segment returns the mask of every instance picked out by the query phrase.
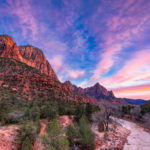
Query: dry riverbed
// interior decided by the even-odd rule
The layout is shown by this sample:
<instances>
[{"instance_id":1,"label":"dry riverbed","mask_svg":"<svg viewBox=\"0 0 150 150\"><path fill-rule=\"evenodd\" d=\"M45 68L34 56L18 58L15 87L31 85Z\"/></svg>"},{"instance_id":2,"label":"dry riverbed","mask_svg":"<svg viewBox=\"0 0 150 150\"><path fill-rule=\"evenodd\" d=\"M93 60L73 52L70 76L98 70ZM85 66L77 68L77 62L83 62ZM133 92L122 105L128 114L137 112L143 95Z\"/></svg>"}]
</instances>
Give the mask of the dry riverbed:
<instances>
[{"instance_id":1,"label":"dry riverbed","mask_svg":"<svg viewBox=\"0 0 150 150\"><path fill-rule=\"evenodd\" d=\"M131 132L127 138L127 141L124 146L124 150L150 150L150 133L146 131L143 130L145 129L141 127L135 123L128 121L120 119L116 119L116 121L119 123L125 128L129 130L131 131L129 132Z\"/></svg>"}]
</instances>

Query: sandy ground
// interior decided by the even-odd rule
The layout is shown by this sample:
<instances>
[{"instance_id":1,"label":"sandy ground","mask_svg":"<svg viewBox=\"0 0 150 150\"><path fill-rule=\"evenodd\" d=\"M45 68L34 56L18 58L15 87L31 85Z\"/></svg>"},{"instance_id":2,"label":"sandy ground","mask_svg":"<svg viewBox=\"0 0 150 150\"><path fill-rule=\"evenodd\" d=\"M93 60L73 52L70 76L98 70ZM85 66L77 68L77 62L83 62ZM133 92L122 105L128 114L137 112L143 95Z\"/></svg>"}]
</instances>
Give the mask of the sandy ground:
<instances>
[{"instance_id":1,"label":"sandy ground","mask_svg":"<svg viewBox=\"0 0 150 150\"><path fill-rule=\"evenodd\" d=\"M109 131L107 132L107 138L104 134L106 134L106 133L102 132L99 132L98 129L98 125L97 123L93 123L91 128L95 135L96 141L96 145L95 150L102 150L107 149L114 150L118 149L119 150L123 149L124 144L126 141L126 139L130 132L125 128L118 124L115 125L115 126L112 124L109 125Z\"/></svg>"},{"instance_id":2,"label":"sandy ground","mask_svg":"<svg viewBox=\"0 0 150 150\"><path fill-rule=\"evenodd\" d=\"M10 150L15 149L17 145L15 144L15 140L17 136L17 132L15 130L19 129L18 128L18 126L8 126L4 127L0 127L0 150Z\"/></svg>"},{"instance_id":3,"label":"sandy ground","mask_svg":"<svg viewBox=\"0 0 150 150\"><path fill-rule=\"evenodd\" d=\"M61 116L60 116L58 120L59 123L62 128L66 128L69 124L73 125L73 118L71 119L70 120L69 116L65 115Z\"/></svg>"},{"instance_id":4,"label":"sandy ground","mask_svg":"<svg viewBox=\"0 0 150 150\"><path fill-rule=\"evenodd\" d=\"M117 122L121 124L124 127L131 131L130 135L127 138L128 143L127 141L124 146L124 150L150 150L150 133L143 130L145 129L132 122L120 119L117 119Z\"/></svg>"}]
</instances>

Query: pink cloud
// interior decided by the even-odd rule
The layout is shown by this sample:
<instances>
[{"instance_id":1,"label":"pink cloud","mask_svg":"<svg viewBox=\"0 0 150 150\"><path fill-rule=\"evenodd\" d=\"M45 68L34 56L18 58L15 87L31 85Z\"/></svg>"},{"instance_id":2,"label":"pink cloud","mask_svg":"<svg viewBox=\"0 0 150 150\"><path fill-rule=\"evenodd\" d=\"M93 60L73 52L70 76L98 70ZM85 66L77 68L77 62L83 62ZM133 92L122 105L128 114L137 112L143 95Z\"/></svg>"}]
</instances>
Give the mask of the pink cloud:
<instances>
[{"instance_id":1,"label":"pink cloud","mask_svg":"<svg viewBox=\"0 0 150 150\"><path fill-rule=\"evenodd\" d=\"M65 63L66 60L65 55L54 55L53 58L49 59L50 64L52 64L52 66L56 72L56 74L57 72L59 76L58 76L59 78L62 82L69 79L77 79L83 77L85 75L85 71L80 69L74 69L67 65L66 61Z\"/></svg>"},{"instance_id":2,"label":"pink cloud","mask_svg":"<svg viewBox=\"0 0 150 150\"><path fill-rule=\"evenodd\" d=\"M50 64L52 65L56 72L61 72L61 71L63 68L64 59L62 55L54 55L56 56L51 59L50 60Z\"/></svg>"},{"instance_id":3,"label":"pink cloud","mask_svg":"<svg viewBox=\"0 0 150 150\"><path fill-rule=\"evenodd\" d=\"M70 78L72 79L76 79L84 76L85 72L86 71L78 70L70 70L69 73Z\"/></svg>"},{"instance_id":4,"label":"pink cloud","mask_svg":"<svg viewBox=\"0 0 150 150\"><path fill-rule=\"evenodd\" d=\"M119 59L117 55L127 47L133 44L133 40L142 39L144 36L143 30L148 27L147 26L147 22L148 23L150 19L150 15L146 13L145 12L145 7L141 6L141 2L139 1L135 3L134 2L134 1L131 2L128 0L126 6L122 6L118 14L106 19L107 28L106 32L102 35L104 42L100 46L101 49L103 49L103 53L102 50L99 55L100 56L100 60L96 66L95 70L93 71L93 75L90 80L96 80L100 78L104 74L108 72L115 63L117 63ZM140 8L140 12L136 9L139 7Z\"/></svg>"},{"instance_id":5,"label":"pink cloud","mask_svg":"<svg viewBox=\"0 0 150 150\"><path fill-rule=\"evenodd\" d=\"M30 4L30 1L28 0L23 1L13 0L7 0L8 5L6 7L5 12L11 15L12 16L14 15L18 17L19 21L20 22L16 22L16 24L18 23L20 28L22 29L22 33L25 39L26 36L30 37L29 36L34 40L38 39L37 38L38 33L39 29L38 26L39 26L34 17L32 12L33 10Z\"/></svg>"},{"instance_id":6,"label":"pink cloud","mask_svg":"<svg viewBox=\"0 0 150 150\"><path fill-rule=\"evenodd\" d=\"M150 99L150 84L147 84L145 85L131 86L123 88L113 89L114 94L118 97L122 97L133 98L142 98L148 100Z\"/></svg>"},{"instance_id":7,"label":"pink cloud","mask_svg":"<svg viewBox=\"0 0 150 150\"><path fill-rule=\"evenodd\" d=\"M132 58L126 62L126 63L123 68L119 71L113 76L106 78L105 78L101 81L104 86L110 87L111 86L112 88L115 87L130 86L132 84L137 84L149 79L150 77L150 73L149 69L150 65L150 55L148 55L150 52L150 50L148 49L134 53Z\"/></svg>"}]
</instances>

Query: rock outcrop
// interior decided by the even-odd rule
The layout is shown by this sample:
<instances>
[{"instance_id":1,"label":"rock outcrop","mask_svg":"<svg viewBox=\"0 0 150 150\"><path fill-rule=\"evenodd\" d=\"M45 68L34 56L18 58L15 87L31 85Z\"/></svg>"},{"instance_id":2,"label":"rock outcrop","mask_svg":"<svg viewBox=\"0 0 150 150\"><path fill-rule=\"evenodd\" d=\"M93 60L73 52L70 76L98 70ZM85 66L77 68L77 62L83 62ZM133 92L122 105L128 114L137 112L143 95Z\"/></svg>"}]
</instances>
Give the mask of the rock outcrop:
<instances>
[{"instance_id":1,"label":"rock outcrop","mask_svg":"<svg viewBox=\"0 0 150 150\"><path fill-rule=\"evenodd\" d=\"M20 61L27 64L28 65L37 69L42 73L48 75L51 79L56 80L58 80L56 75L54 71L41 50L40 49L29 45L25 46L20 46L18 47L17 45L10 36L6 35L0 35L0 57L12 58Z\"/></svg>"},{"instance_id":2,"label":"rock outcrop","mask_svg":"<svg viewBox=\"0 0 150 150\"><path fill-rule=\"evenodd\" d=\"M40 70L40 72L45 74L51 77L52 79L57 80L57 79L56 75L48 61L47 62L46 58L43 53L39 48L29 45L25 46L19 46L19 50L21 57L22 55L22 59L21 61L25 63L30 66L31 66L39 70Z\"/></svg>"},{"instance_id":3,"label":"rock outcrop","mask_svg":"<svg viewBox=\"0 0 150 150\"><path fill-rule=\"evenodd\" d=\"M0 35L0 57L15 58L13 59L21 60L21 55L20 57L19 49L17 45L10 36L6 35Z\"/></svg>"}]
</instances>

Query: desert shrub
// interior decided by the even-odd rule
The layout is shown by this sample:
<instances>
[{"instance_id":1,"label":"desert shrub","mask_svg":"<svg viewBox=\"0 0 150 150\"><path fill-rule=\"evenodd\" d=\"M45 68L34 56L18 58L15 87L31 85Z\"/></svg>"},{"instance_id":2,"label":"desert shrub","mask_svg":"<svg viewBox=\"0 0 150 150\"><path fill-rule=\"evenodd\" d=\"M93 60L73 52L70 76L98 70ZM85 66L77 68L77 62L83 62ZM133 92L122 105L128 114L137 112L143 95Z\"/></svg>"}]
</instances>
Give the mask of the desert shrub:
<instances>
[{"instance_id":1,"label":"desert shrub","mask_svg":"<svg viewBox=\"0 0 150 150\"><path fill-rule=\"evenodd\" d=\"M36 119L40 117L40 108L36 106L34 106L30 108L29 107L26 109L24 117L30 120L34 120L32 121L38 120Z\"/></svg>"},{"instance_id":2,"label":"desert shrub","mask_svg":"<svg viewBox=\"0 0 150 150\"><path fill-rule=\"evenodd\" d=\"M36 133L39 134L41 130L41 126L40 119L37 119L35 122L36 129Z\"/></svg>"},{"instance_id":3,"label":"desert shrub","mask_svg":"<svg viewBox=\"0 0 150 150\"><path fill-rule=\"evenodd\" d=\"M21 150L32 150L32 144L29 138L30 137L26 137L24 141L22 143Z\"/></svg>"},{"instance_id":4,"label":"desert shrub","mask_svg":"<svg viewBox=\"0 0 150 150\"><path fill-rule=\"evenodd\" d=\"M105 126L103 122L101 121L99 121L98 126L98 128L99 132L103 132L105 130Z\"/></svg>"},{"instance_id":5,"label":"desert shrub","mask_svg":"<svg viewBox=\"0 0 150 150\"><path fill-rule=\"evenodd\" d=\"M131 108L132 110L134 107L129 105L127 106L122 106L122 115L126 114L129 115L130 115Z\"/></svg>"},{"instance_id":6,"label":"desert shrub","mask_svg":"<svg viewBox=\"0 0 150 150\"><path fill-rule=\"evenodd\" d=\"M64 131L62 129L59 125L58 121L55 119L56 120L52 120L49 124L48 122L46 129L47 135L42 136L42 142L45 148L45 150L49 150L47 149L54 150L65 150L69 149L69 143L67 139L67 136L64 135Z\"/></svg>"},{"instance_id":7,"label":"desert shrub","mask_svg":"<svg viewBox=\"0 0 150 150\"><path fill-rule=\"evenodd\" d=\"M27 122L23 124L22 124L20 128L17 130L18 134L18 138L16 139L16 143L20 144L21 145L20 149L21 149L23 148L21 147L26 145L26 143L31 143L32 145L35 139L35 135L37 134L37 128L33 122Z\"/></svg>"},{"instance_id":8,"label":"desert shrub","mask_svg":"<svg viewBox=\"0 0 150 150\"><path fill-rule=\"evenodd\" d=\"M79 127L80 139L79 141L82 146L83 149L88 149L93 150L95 144L94 140L95 142L95 138L94 134L91 129L88 121L85 116L82 116L80 120L79 121Z\"/></svg>"},{"instance_id":9,"label":"desert shrub","mask_svg":"<svg viewBox=\"0 0 150 150\"><path fill-rule=\"evenodd\" d=\"M53 106L49 104L50 105L43 105L45 106L41 107L40 114L41 118L47 118L49 121L55 119L57 117L58 113L57 107L55 106Z\"/></svg>"},{"instance_id":10,"label":"desert shrub","mask_svg":"<svg viewBox=\"0 0 150 150\"><path fill-rule=\"evenodd\" d=\"M148 103L147 103L141 106L141 111L142 115L147 114L145 113L150 113L150 102Z\"/></svg>"},{"instance_id":11,"label":"desert shrub","mask_svg":"<svg viewBox=\"0 0 150 150\"><path fill-rule=\"evenodd\" d=\"M3 100L1 101L0 102L0 122L3 124L5 124L6 120L8 119L10 110L10 106L8 102L4 100Z\"/></svg>"},{"instance_id":12,"label":"desert shrub","mask_svg":"<svg viewBox=\"0 0 150 150\"><path fill-rule=\"evenodd\" d=\"M78 138L79 136L78 130L73 126L72 125L68 125L66 129L66 134L68 139L71 146L74 144L74 139Z\"/></svg>"},{"instance_id":13,"label":"desert shrub","mask_svg":"<svg viewBox=\"0 0 150 150\"><path fill-rule=\"evenodd\" d=\"M24 112L22 111L12 111L11 114L10 112L6 121L6 123L11 124L17 124L23 121Z\"/></svg>"},{"instance_id":14,"label":"desert shrub","mask_svg":"<svg viewBox=\"0 0 150 150\"><path fill-rule=\"evenodd\" d=\"M79 104L79 105L76 106L75 113L75 120L78 121L79 121L81 117L85 114L85 110L84 106Z\"/></svg>"}]
</instances>

